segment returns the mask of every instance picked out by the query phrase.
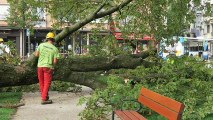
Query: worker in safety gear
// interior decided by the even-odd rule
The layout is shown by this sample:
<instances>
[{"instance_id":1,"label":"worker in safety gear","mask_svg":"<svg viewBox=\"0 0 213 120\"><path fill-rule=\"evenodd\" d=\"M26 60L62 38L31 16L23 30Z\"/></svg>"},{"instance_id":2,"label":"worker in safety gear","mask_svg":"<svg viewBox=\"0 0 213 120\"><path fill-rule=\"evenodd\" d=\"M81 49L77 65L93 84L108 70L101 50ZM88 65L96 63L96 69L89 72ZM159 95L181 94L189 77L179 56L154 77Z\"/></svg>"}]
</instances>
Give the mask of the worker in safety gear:
<instances>
[{"instance_id":1,"label":"worker in safety gear","mask_svg":"<svg viewBox=\"0 0 213 120\"><path fill-rule=\"evenodd\" d=\"M0 38L0 43L4 42L3 38Z\"/></svg>"},{"instance_id":2,"label":"worker in safety gear","mask_svg":"<svg viewBox=\"0 0 213 120\"><path fill-rule=\"evenodd\" d=\"M40 87L41 95L42 99L41 104L51 104L52 102L53 101L49 99L49 95L48 94L52 79L53 75L54 65L56 65L58 61L59 57L59 53L58 49L54 46L55 38L54 40L55 34L53 32L49 32L46 36L46 42L40 44L37 49L34 55L38 57L38 65L37 63L38 71L38 76Z\"/></svg>"}]
</instances>

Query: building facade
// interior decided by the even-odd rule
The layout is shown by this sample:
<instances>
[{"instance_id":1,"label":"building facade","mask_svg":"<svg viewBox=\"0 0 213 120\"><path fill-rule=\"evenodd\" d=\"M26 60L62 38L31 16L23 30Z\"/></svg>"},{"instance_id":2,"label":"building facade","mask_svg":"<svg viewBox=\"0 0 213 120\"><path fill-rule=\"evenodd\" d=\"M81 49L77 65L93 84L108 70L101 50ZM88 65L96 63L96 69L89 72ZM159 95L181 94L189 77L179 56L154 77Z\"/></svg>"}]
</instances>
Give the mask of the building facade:
<instances>
[{"instance_id":1,"label":"building facade","mask_svg":"<svg viewBox=\"0 0 213 120\"><path fill-rule=\"evenodd\" d=\"M10 27L7 22L7 18L5 18L9 15L9 11L10 6L7 0L0 0L0 12L1 10L0 17L0 38L3 38L6 42L10 40L14 41L15 44L19 55L22 57L26 56L27 54L31 54L36 48L45 38L46 34L50 31L52 31L52 26L54 22L57 22L53 19L52 19L50 15L45 12L45 11L38 8L37 11L39 14L39 21L35 22L37 23L34 27L34 31L33 35L31 34L30 33L28 28L24 28L24 29L14 27ZM98 27L94 24L101 24L102 28L106 30L107 30L109 26L108 25L107 23L104 23L99 20L95 20L90 24L83 27L80 31L78 35L72 35L68 36L65 40L66 45L63 46L63 50L68 50L68 46L71 46L73 52L76 53L82 53L84 48L82 47L91 44L92 43L92 39L90 42L90 39L92 34L91 29L96 28ZM103 35L104 35L108 34L107 31L103 31L99 33ZM64 27L71 26L69 25L64 24L61 29ZM60 30L56 31L60 33ZM75 50L78 49L78 51Z\"/></svg>"},{"instance_id":2,"label":"building facade","mask_svg":"<svg viewBox=\"0 0 213 120\"><path fill-rule=\"evenodd\" d=\"M202 37L208 39L212 39L213 37L213 17L207 16L205 14L204 10L196 10L196 16L195 23L191 24L190 29L190 33L194 35L191 35L191 37ZM204 6L206 6L207 2L208 3L212 6L210 7L213 7L213 0L202 0L201 4Z\"/></svg>"},{"instance_id":3,"label":"building facade","mask_svg":"<svg viewBox=\"0 0 213 120\"><path fill-rule=\"evenodd\" d=\"M27 55L27 53L29 53L35 49L36 44L34 44L39 42L39 39L43 39L43 38L46 34L51 28L52 23L50 20L50 16L46 16L44 12L40 12L40 17L43 18L39 20L35 26L35 34L34 36L30 36L29 31L27 28L22 29L17 27L10 27L7 22L7 18L6 18L9 14L9 10L10 6L7 0L1 0L0 3L0 12L1 10L0 17L0 37L4 39L4 41L14 41L15 44L19 55L22 57Z\"/></svg>"},{"instance_id":4,"label":"building facade","mask_svg":"<svg viewBox=\"0 0 213 120\"><path fill-rule=\"evenodd\" d=\"M188 50L190 54L193 53L193 55L197 55L202 56L204 52L205 53L206 53L211 57L213 57L213 17L205 15L205 9L201 10L197 9L199 10L196 10L196 18L194 23L192 24L191 24L189 32L190 34L187 39L188 39L186 50L187 52ZM207 6L205 5L209 4L213 10L213 0L201 0L202 7L203 6ZM205 47L206 46L208 47Z\"/></svg>"}]
</instances>

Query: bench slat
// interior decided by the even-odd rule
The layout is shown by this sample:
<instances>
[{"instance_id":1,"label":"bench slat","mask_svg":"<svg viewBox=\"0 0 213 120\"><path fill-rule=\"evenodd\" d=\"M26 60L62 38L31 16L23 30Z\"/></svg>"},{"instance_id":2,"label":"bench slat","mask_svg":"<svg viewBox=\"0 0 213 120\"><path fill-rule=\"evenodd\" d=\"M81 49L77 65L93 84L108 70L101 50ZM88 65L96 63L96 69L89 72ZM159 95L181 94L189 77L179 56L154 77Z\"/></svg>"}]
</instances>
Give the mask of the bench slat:
<instances>
[{"instance_id":1,"label":"bench slat","mask_svg":"<svg viewBox=\"0 0 213 120\"><path fill-rule=\"evenodd\" d=\"M139 120L135 115L130 112L132 111L124 111L122 112L132 120Z\"/></svg>"},{"instance_id":2,"label":"bench slat","mask_svg":"<svg viewBox=\"0 0 213 120\"><path fill-rule=\"evenodd\" d=\"M117 116L123 120L132 120L127 116L125 115L127 114L122 113L124 112L120 110L116 110L115 113Z\"/></svg>"},{"instance_id":3,"label":"bench slat","mask_svg":"<svg viewBox=\"0 0 213 120\"><path fill-rule=\"evenodd\" d=\"M134 111L129 111L136 116L139 120L148 120L140 114Z\"/></svg>"},{"instance_id":4,"label":"bench slat","mask_svg":"<svg viewBox=\"0 0 213 120\"><path fill-rule=\"evenodd\" d=\"M171 109L166 108L166 107L159 104L143 96L140 96L139 101L144 105L148 107L153 110L162 115L170 120L180 120L181 116L180 117L179 113L176 112L171 110Z\"/></svg>"},{"instance_id":5,"label":"bench slat","mask_svg":"<svg viewBox=\"0 0 213 120\"><path fill-rule=\"evenodd\" d=\"M141 93L148 98L149 98L169 108L170 109L171 109L177 112L182 112L184 108L184 104L183 104L168 97L161 95L146 88L142 88Z\"/></svg>"},{"instance_id":6,"label":"bench slat","mask_svg":"<svg viewBox=\"0 0 213 120\"><path fill-rule=\"evenodd\" d=\"M147 120L147 119L143 117L143 116L136 112L131 110L116 110L115 113L117 116L123 120Z\"/></svg>"}]
</instances>

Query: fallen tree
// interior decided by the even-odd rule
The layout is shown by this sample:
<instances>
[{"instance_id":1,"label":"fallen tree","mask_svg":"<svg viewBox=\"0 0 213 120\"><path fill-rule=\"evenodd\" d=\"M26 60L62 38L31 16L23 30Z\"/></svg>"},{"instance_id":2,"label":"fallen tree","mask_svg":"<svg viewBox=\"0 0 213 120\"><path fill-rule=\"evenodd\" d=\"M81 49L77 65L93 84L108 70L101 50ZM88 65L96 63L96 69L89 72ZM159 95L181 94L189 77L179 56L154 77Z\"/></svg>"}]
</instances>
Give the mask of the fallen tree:
<instances>
[{"instance_id":1,"label":"fallen tree","mask_svg":"<svg viewBox=\"0 0 213 120\"><path fill-rule=\"evenodd\" d=\"M74 9L72 5L76 7L75 11L82 13L77 10L81 10L78 6L83 5L84 6L88 4L83 2L77 1L68 2L70 3L54 1L48 2L45 1L38 5L37 2L22 1L18 3L12 0L10 3L10 7L15 9L10 9L10 15L8 18L8 23L14 26L22 28L24 27L27 28L34 25L32 21L38 21L30 18L40 18L33 12L31 12L34 7L31 6L37 6L34 8L40 8L51 9L47 11L54 17L55 13L59 12L61 16L62 13L59 8L55 9L51 7L46 6L46 4L54 6L59 4L68 5L66 10L62 7L63 11L69 10L66 12L62 12L67 14L67 16L72 16L68 21L73 22L71 26L63 28L61 32L55 38L58 43L68 36L92 21L112 14L117 11L119 11L134 0L124 0L120 2L112 2L104 1L100 2L92 1L88 3L96 6L91 7L90 14L85 13L86 17L83 17L85 15L73 14L69 11ZM109 70L109 69L122 67L127 68L132 68L137 65L135 64L132 66L126 64L124 65L115 64L117 60L118 62L120 57L107 58L109 57L102 58L100 57L95 58L91 57L88 58L64 59L60 62L56 69L55 73L58 73L53 77L57 80L61 80L73 82L76 81L77 84L80 83L88 85L87 81L81 82L80 81L84 75L87 80L90 73L88 72L93 71L94 75L97 71L104 70ZM0 64L0 87L12 86L21 85L26 85L36 83L38 82L37 78L37 74L35 65L36 58L32 57L34 58L28 60L28 62L23 64L19 66L15 66L10 64ZM102 64L93 63L94 59L100 59L98 63ZM28 14L35 17L28 17L31 19L27 19L26 14ZM79 61L86 61L90 64L83 64ZM18 10L20 14L18 16L22 17L15 17ZM75 17L71 15L77 15L76 20L71 20ZM17 4L19 4L22 6L20 8L16 8ZM132 60L132 62L138 61L140 60ZM88 11L88 7L84 7L83 10L86 8ZM71 75L73 77L67 77ZM98 84L93 86L99 86ZM83 18L80 19L79 16ZM58 21L59 23L62 21ZM20 23L18 22L23 21Z\"/></svg>"},{"instance_id":2,"label":"fallen tree","mask_svg":"<svg viewBox=\"0 0 213 120\"><path fill-rule=\"evenodd\" d=\"M54 79L57 80L72 82L78 84L85 85L94 89L98 87L104 86L104 83L99 81L95 81L95 77L99 75L101 72L106 71L112 69L127 68L132 69L142 64L146 66L150 64L142 60L148 56L149 56L149 50L139 55L129 55L109 56L111 57L105 56L79 57L69 59L65 59L61 60L59 64L56 67L55 72ZM37 58L33 57L26 62L19 66L15 66L10 64L0 64L0 87L12 86L23 85L27 85L35 83L38 83L36 67L36 59ZM110 15L115 12L120 10L133 1L131 0L124 0L120 2L111 2L103 1L99 3L94 2L90 3L96 5L96 7L92 7L90 14L86 14L86 17L82 17L79 22L74 22L71 26L63 28L63 29L56 37L56 41L59 42L63 40L63 39L76 31L92 21L96 19L104 17ZM30 9L31 4L34 4L32 3L23 2L19 4L27 5L21 9L22 13L27 11L23 9ZM10 11L12 19L8 19L8 21L13 21L10 23L17 23L16 19L12 17L14 11ZM19 27L23 27L29 24L27 22ZM56 0L55 2L48 3L49 4L58 4ZM11 8L14 1L11 1ZM46 9L52 9L51 7ZM77 3L80 4L85 4L83 3ZM59 11L60 15L62 13ZM78 20L80 18L75 18ZM66 5L68 4L63 4ZM38 6L41 7L43 6ZM55 13L57 12L52 12Z\"/></svg>"},{"instance_id":3,"label":"fallen tree","mask_svg":"<svg viewBox=\"0 0 213 120\"><path fill-rule=\"evenodd\" d=\"M55 67L55 69L54 80L65 81L87 86L92 88L94 89L96 88L105 86L105 82L96 80L97 75L98 76L105 71L122 68L133 69L140 65L145 65L143 66L148 67L153 64L143 60L145 58L149 56L154 52L150 52L152 51L156 51L155 48L154 50L150 50L143 52L139 55L120 55L112 57L97 56L87 57L88 56L82 57L67 58L60 60L59 64ZM0 77L0 87L14 86L23 85L27 85L31 84L38 83L36 65L37 61L36 57L33 57L21 65L20 66L16 66L9 64L1 64L0 71L1 76Z\"/></svg>"}]
</instances>

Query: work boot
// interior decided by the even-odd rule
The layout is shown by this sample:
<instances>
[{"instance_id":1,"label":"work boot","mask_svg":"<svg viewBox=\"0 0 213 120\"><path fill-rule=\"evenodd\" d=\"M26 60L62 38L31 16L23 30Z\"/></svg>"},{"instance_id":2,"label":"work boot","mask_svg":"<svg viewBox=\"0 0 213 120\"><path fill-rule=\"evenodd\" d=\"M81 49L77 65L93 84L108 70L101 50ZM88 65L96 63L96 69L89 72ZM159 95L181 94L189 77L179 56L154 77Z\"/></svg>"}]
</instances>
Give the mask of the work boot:
<instances>
[{"instance_id":1,"label":"work boot","mask_svg":"<svg viewBox=\"0 0 213 120\"><path fill-rule=\"evenodd\" d=\"M49 100L49 96L47 96L46 100Z\"/></svg>"},{"instance_id":2,"label":"work boot","mask_svg":"<svg viewBox=\"0 0 213 120\"><path fill-rule=\"evenodd\" d=\"M45 100L47 101L42 100L41 103L42 105L47 104L52 104L52 100Z\"/></svg>"}]
</instances>

